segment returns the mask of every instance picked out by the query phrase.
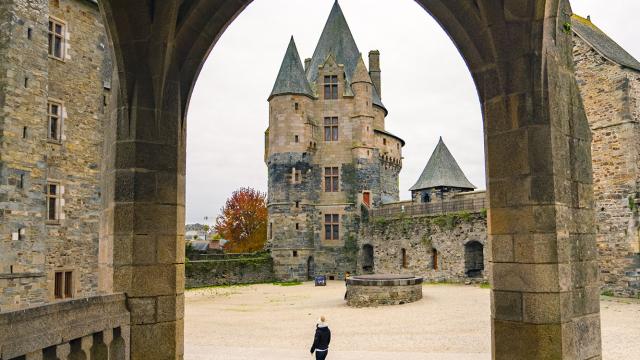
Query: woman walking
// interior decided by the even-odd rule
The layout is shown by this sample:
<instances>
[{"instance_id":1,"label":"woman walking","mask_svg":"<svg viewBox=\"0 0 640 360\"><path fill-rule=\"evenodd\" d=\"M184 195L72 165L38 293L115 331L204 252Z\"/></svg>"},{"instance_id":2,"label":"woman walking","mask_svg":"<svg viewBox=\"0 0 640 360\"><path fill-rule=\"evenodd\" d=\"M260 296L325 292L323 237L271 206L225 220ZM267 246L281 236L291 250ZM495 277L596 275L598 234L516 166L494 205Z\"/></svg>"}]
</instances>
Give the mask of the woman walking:
<instances>
[{"instance_id":1,"label":"woman walking","mask_svg":"<svg viewBox=\"0 0 640 360\"><path fill-rule=\"evenodd\" d=\"M316 326L316 330L313 344L310 351L312 355L315 351L316 356L316 360L326 360L328 353L328 349L331 338L331 333L329 329L328 325L324 316L321 316Z\"/></svg>"}]
</instances>

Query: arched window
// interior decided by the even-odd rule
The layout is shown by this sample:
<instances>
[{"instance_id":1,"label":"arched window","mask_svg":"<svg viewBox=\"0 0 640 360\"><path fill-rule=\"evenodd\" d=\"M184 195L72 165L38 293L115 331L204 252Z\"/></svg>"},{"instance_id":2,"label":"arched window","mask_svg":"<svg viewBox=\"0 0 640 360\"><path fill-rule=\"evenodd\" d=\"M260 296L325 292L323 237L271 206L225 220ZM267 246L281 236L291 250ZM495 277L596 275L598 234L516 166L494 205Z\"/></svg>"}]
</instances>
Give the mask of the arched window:
<instances>
[{"instance_id":1,"label":"arched window","mask_svg":"<svg viewBox=\"0 0 640 360\"><path fill-rule=\"evenodd\" d=\"M480 242L476 241L471 241L465 245L465 273L468 277L475 278L482 277L483 272L484 268L484 263L483 246Z\"/></svg>"},{"instance_id":2,"label":"arched window","mask_svg":"<svg viewBox=\"0 0 640 360\"><path fill-rule=\"evenodd\" d=\"M401 266L402 268L406 268L408 267L407 254L406 249L402 248L401 251Z\"/></svg>"},{"instance_id":3,"label":"arched window","mask_svg":"<svg viewBox=\"0 0 640 360\"><path fill-rule=\"evenodd\" d=\"M434 270L438 270L439 266L438 252L437 249L433 248L432 249L432 269Z\"/></svg>"},{"instance_id":4,"label":"arched window","mask_svg":"<svg viewBox=\"0 0 640 360\"><path fill-rule=\"evenodd\" d=\"M362 270L365 272L373 272L374 266L374 257L373 246L369 244L365 244L362 249L363 253L363 261Z\"/></svg>"}]
</instances>

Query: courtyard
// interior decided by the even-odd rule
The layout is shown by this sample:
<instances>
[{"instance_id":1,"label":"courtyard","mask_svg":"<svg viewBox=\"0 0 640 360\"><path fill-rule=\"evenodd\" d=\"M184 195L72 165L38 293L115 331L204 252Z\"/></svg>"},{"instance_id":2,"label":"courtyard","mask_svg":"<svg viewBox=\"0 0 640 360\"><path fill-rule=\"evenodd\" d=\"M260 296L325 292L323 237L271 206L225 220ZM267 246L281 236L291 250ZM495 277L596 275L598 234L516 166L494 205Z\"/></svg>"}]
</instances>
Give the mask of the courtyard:
<instances>
[{"instance_id":1,"label":"courtyard","mask_svg":"<svg viewBox=\"0 0 640 360\"><path fill-rule=\"evenodd\" d=\"M400 360L471 360L491 358L490 319L490 290L474 286L442 285L424 285L424 298L419 302L398 306L356 309L347 307L343 301L344 283L340 281L330 281L327 287L314 287L310 281L293 287L268 284L209 288L187 291L185 295L185 360L212 359L238 360L243 359L267 359L290 360L308 359L316 320L321 315L325 315L332 331L332 339L329 358L333 360L353 360L358 359L385 360L389 359ZM640 357L640 343L636 340L640 330L640 302L635 300L603 299L601 303L603 354L605 360L631 359Z\"/></svg>"}]
</instances>

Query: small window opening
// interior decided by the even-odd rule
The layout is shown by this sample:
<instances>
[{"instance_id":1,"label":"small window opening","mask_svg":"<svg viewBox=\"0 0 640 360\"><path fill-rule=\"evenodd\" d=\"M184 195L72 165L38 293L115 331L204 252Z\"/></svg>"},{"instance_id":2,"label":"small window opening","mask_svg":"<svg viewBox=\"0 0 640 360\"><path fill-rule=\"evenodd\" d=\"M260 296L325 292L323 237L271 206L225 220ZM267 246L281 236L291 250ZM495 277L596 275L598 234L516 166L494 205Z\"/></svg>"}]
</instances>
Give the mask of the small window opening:
<instances>
[{"instance_id":1,"label":"small window opening","mask_svg":"<svg viewBox=\"0 0 640 360\"><path fill-rule=\"evenodd\" d=\"M401 266L406 269L408 266L407 254L406 249L402 248L401 251Z\"/></svg>"},{"instance_id":2,"label":"small window opening","mask_svg":"<svg viewBox=\"0 0 640 360\"><path fill-rule=\"evenodd\" d=\"M10 273L13 274L13 265L10 265Z\"/></svg>"},{"instance_id":3,"label":"small window opening","mask_svg":"<svg viewBox=\"0 0 640 360\"><path fill-rule=\"evenodd\" d=\"M54 279L54 294L56 299L70 298L73 297L73 273L70 271L61 271L55 272Z\"/></svg>"},{"instance_id":4,"label":"small window opening","mask_svg":"<svg viewBox=\"0 0 640 360\"><path fill-rule=\"evenodd\" d=\"M28 88L29 83L29 79L30 78L26 77L24 79L24 87L27 88Z\"/></svg>"},{"instance_id":5,"label":"small window opening","mask_svg":"<svg viewBox=\"0 0 640 360\"><path fill-rule=\"evenodd\" d=\"M299 137L300 136L296 135L294 137L294 142L297 143L299 142Z\"/></svg>"},{"instance_id":6,"label":"small window opening","mask_svg":"<svg viewBox=\"0 0 640 360\"><path fill-rule=\"evenodd\" d=\"M273 223L269 223L269 239L273 239Z\"/></svg>"},{"instance_id":7,"label":"small window opening","mask_svg":"<svg viewBox=\"0 0 640 360\"><path fill-rule=\"evenodd\" d=\"M300 207L300 202L298 201L295 202L295 207L298 208Z\"/></svg>"},{"instance_id":8,"label":"small window opening","mask_svg":"<svg viewBox=\"0 0 640 360\"><path fill-rule=\"evenodd\" d=\"M329 276L329 280L335 280L335 276L331 275Z\"/></svg>"},{"instance_id":9,"label":"small window opening","mask_svg":"<svg viewBox=\"0 0 640 360\"><path fill-rule=\"evenodd\" d=\"M19 177L18 188L20 189L24 189L25 178L25 174L23 172Z\"/></svg>"},{"instance_id":10,"label":"small window opening","mask_svg":"<svg viewBox=\"0 0 640 360\"><path fill-rule=\"evenodd\" d=\"M433 248L432 251L432 269L434 270L438 270L439 266L438 261L438 253L437 249Z\"/></svg>"},{"instance_id":11,"label":"small window opening","mask_svg":"<svg viewBox=\"0 0 640 360\"><path fill-rule=\"evenodd\" d=\"M387 140L385 139L383 139L383 144L386 145L387 144Z\"/></svg>"},{"instance_id":12,"label":"small window opening","mask_svg":"<svg viewBox=\"0 0 640 360\"><path fill-rule=\"evenodd\" d=\"M26 139L28 134L28 128L25 126L24 125L22 135L23 139Z\"/></svg>"},{"instance_id":13,"label":"small window opening","mask_svg":"<svg viewBox=\"0 0 640 360\"><path fill-rule=\"evenodd\" d=\"M32 29L30 26L27 30L27 36L28 40L32 40Z\"/></svg>"},{"instance_id":14,"label":"small window opening","mask_svg":"<svg viewBox=\"0 0 640 360\"><path fill-rule=\"evenodd\" d=\"M299 223L297 223L295 224L296 230L299 230Z\"/></svg>"},{"instance_id":15,"label":"small window opening","mask_svg":"<svg viewBox=\"0 0 640 360\"><path fill-rule=\"evenodd\" d=\"M298 251L294 250L293 251L293 257L298 257Z\"/></svg>"},{"instance_id":16,"label":"small window opening","mask_svg":"<svg viewBox=\"0 0 640 360\"><path fill-rule=\"evenodd\" d=\"M299 104L297 103L294 104L295 110L298 110L299 108Z\"/></svg>"}]
</instances>

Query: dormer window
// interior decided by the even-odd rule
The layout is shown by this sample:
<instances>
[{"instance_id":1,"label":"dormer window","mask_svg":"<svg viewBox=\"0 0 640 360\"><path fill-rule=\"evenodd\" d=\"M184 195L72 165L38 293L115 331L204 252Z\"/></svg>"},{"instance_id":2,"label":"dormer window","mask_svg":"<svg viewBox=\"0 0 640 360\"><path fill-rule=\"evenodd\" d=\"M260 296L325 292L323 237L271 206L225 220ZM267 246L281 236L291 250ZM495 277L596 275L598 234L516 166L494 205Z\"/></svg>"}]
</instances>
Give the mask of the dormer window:
<instances>
[{"instance_id":1,"label":"dormer window","mask_svg":"<svg viewBox=\"0 0 640 360\"><path fill-rule=\"evenodd\" d=\"M324 76L324 96L325 100L339 99L338 98L338 78L335 74L330 76Z\"/></svg>"}]
</instances>

